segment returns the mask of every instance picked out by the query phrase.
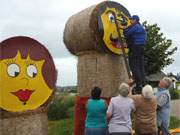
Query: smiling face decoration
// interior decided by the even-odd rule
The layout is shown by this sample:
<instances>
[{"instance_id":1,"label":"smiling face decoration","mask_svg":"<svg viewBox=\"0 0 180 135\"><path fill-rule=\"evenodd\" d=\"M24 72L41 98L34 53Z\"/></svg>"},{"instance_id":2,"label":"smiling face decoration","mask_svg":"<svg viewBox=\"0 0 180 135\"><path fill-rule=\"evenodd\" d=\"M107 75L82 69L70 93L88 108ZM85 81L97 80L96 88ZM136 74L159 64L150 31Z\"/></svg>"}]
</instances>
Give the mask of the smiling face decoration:
<instances>
[{"instance_id":1,"label":"smiling face decoration","mask_svg":"<svg viewBox=\"0 0 180 135\"><path fill-rule=\"evenodd\" d=\"M127 26L131 25L131 23L129 19L130 14L129 13L123 6L117 3L113 2L106 2L106 4L101 5L98 17L98 25L100 34L103 40L105 46L112 52L116 54L122 54L121 45L123 44L118 41L118 34L115 23L115 17L113 16L113 12L116 15L116 19L118 23L119 30L122 38L124 37L123 32L123 26ZM126 54L128 51L128 50L126 47L125 50Z\"/></svg>"},{"instance_id":2,"label":"smiling face decoration","mask_svg":"<svg viewBox=\"0 0 180 135\"><path fill-rule=\"evenodd\" d=\"M1 42L0 47L0 104L0 108L5 110L14 112L19 111L32 110L37 108L43 105L49 98L52 95L56 80L56 73L54 64L52 58L46 48L45 48L37 41L27 37L14 37Z\"/></svg>"}]
</instances>

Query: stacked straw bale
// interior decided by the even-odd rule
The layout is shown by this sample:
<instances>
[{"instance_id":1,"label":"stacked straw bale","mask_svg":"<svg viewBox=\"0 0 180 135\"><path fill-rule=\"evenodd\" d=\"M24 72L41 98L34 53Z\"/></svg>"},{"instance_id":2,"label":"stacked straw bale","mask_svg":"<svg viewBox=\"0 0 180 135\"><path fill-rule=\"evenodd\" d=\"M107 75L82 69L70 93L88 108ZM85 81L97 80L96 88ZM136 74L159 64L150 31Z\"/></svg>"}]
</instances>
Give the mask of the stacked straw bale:
<instances>
[{"instance_id":1,"label":"stacked straw bale","mask_svg":"<svg viewBox=\"0 0 180 135\"><path fill-rule=\"evenodd\" d=\"M90 96L91 89L95 86L98 86L103 89L102 96L105 97L109 97L117 95L118 88L120 83L128 80L128 77L124 61L123 56L119 56L114 54L108 50L106 46L104 45L102 37L102 33L98 31L98 18L101 12L101 7L103 6L114 7L119 8L123 10L129 15L128 11L118 3L110 1L105 1L101 3L90 7L89 7L70 17L66 24L64 32L64 42L67 48L70 52L78 57L78 68L77 66L78 74L78 91L81 97L86 96Z\"/></svg>"},{"instance_id":2,"label":"stacked straw bale","mask_svg":"<svg viewBox=\"0 0 180 135\"><path fill-rule=\"evenodd\" d=\"M99 52L106 52L111 53L104 44L102 37L102 32L100 31L99 30L98 20L103 11L106 7L114 8L118 8L119 10L124 12L126 15L130 16L130 15L127 9L118 3L110 1L105 1L99 4L95 5L94 5L81 11L76 14L72 15L67 22L65 27L64 34L64 44L65 42L67 48L71 53L76 55L79 52L85 51L96 50Z\"/></svg>"},{"instance_id":3,"label":"stacked straw bale","mask_svg":"<svg viewBox=\"0 0 180 135\"><path fill-rule=\"evenodd\" d=\"M111 55L107 53L102 54L104 53L93 52L89 53L90 52L83 54L79 55L78 60L78 91L81 97L82 96L90 96L91 89L95 86L100 86L98 87L102 88L102 94L101 96L105 97L109 97L116 96L117 94L118 88L120 83L128 80L128 76L126 72L125 65L123 58L123 57L115 55Z\"/></svg>"}]
</instances>

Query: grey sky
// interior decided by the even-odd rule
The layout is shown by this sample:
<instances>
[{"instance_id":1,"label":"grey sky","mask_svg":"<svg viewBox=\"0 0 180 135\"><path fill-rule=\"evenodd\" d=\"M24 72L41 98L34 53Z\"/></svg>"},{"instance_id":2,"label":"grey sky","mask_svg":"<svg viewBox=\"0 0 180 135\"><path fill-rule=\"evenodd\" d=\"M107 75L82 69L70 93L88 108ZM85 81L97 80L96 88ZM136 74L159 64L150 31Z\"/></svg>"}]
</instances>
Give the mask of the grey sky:
<instances>
[{"instance_id":1,"label":"grey sky","mask_svg":"<svg viewBox=\"0 0 180 135\"><path fill-rule=\"evenodd\" d=\"M75 13L94 4L101 2L102 0L44 0L1 0L0 9L0 41L13 36L21 35L28 36L34 38L45 45L51 53L55 61L56 67L59 72L58 81L58 85L75 85L77 81L77 76L76 69L77 59L70 54L65 47L63 43L63 32L65 24L68 18ZM142 21L146 20L150 23L156 23L160 26L162 31L166 37L173 40L173 45L180 47L180 24L179 26L180 19L180 15L179 0L120 0L116 0L127 8L131 14L138 14L141 18ZM175 62L171 65L165 68L165 72L171 72L175 73L180 72L180 51L178 50L174 56Z\"/></svg>"}]
</instances>

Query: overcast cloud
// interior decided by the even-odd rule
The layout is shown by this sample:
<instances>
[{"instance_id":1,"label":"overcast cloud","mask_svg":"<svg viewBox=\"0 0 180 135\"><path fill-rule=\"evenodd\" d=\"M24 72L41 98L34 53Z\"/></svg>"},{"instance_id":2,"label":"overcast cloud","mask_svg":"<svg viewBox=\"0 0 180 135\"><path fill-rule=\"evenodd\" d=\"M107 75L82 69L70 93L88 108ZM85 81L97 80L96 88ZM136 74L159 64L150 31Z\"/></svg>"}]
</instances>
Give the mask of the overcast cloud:
<instances>
[{"instance_id":1,"label":"overcast cloud","mask_svg":"<svg viewBox=\"0 0 180 135\"><path fill-rule=\"evenodd\" d=\"M101 2L102 0L44 0L1 0L0 11L0 41L10 37L19 35L28 36L34 38L45 45L53 56L56 66L58 70L58 80L57 84L62 86L67 85L76 85L77 79L77 74L76 69L77 63L77 59L68 52L63 42L63 32L65 24L68 18L79 11L92 5ZM150 23L157 23L161 27L161 31L165 34L166 37L173 40L173 46L180 48L180 24L179 26L180 19L180 15L179 0L121 0L116 0L127 8L131 14L138 14L141 18L142 21L146 20ZM178 50L174 56L175 62L163 70L166 72L171 72L175 73L180 72L180 51Z\"/></svg>"}]
</instances>

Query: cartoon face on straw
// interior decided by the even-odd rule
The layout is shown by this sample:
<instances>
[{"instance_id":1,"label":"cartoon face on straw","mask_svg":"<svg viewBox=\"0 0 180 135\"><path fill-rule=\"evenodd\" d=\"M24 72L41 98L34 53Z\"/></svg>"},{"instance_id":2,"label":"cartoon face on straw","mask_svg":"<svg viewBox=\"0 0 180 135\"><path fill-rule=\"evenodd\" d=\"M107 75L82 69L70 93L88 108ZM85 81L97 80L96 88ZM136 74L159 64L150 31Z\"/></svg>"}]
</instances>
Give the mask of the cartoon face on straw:
<instances>
[{"instance_id":1,"label":"cartoon face on straw","mask_svg":"<svg viewBox=\"0 0 180 135\"><path fill-rule=\"evenodd\" d=\"M131 24L130 20L128 18L129 14L127 10L122 6L118 4L118 7L117 4L113 6L113 2L112 5L107 5L106 7L102 7L102 9L100 13L100 17L98 21L99 29L100 32L104 42L105 46L111 51L116 54L122 54L121 45L122 45L118 40L118 34L115 22L115 20L114 13L116 16L116 21L117 19L119 29L118 29L121 35L121 40L123 37L123 29L122 29L125 25L126 27L129 26ZM126 54L128 51L128 50L126 47L125 50ZM110 6L112 7L108 7L108 6ZM110 2L109 4L111 4Z\"/></svg>"},{"instance_id":2,"label":"cartoon face on straw","mask_svg":"<svg viewBox=\"0 0 180 135\"><path fill-rule=\"evenodd\" d=\"M15 37L6 40L0 43L0 108L5 110L14 112L19 111L32 110L37 108L43 105L49 98L53 92L53 88L55 87L56 77L56 73L54 64L52 58L46 48L39 43L35 40L27 37Z\"/></svg>"}]
</instances>

